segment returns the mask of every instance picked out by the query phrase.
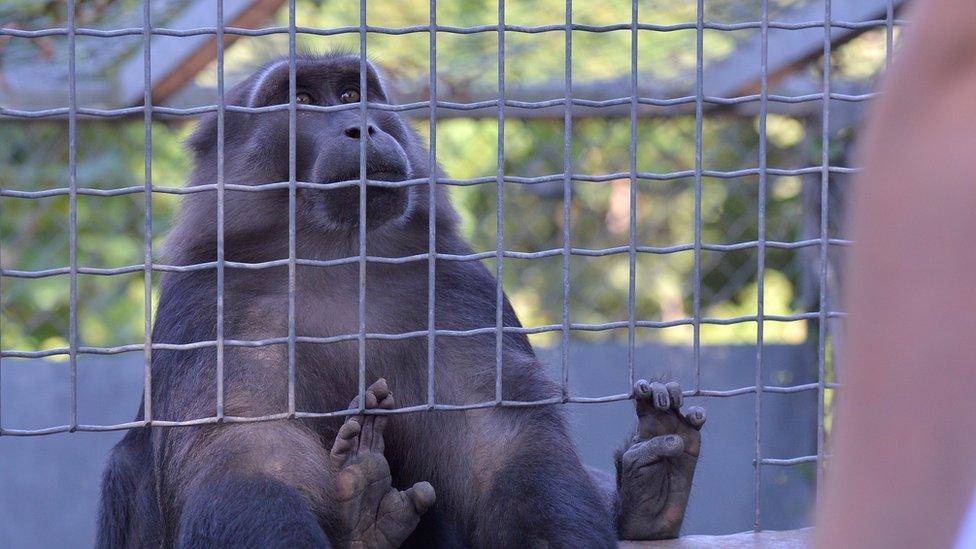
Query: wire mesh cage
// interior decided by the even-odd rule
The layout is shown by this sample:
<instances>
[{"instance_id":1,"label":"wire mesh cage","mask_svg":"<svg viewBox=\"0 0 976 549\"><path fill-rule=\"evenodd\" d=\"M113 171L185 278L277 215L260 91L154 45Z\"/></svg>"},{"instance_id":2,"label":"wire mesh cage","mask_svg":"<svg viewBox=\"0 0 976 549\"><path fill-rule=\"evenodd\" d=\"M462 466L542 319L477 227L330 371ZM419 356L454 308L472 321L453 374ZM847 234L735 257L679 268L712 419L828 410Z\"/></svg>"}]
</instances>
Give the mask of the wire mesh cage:
<instances>
[{"instance_id":1,"label":"wire mesh cage","mask_svg":"<svg viewBox=\"0 0 976 549\"><path fill-rule=\"evenodd\" d=\"M360 403L367 386L367 347L376 340L424 339L427 347L426 400L380 413L628 401L648 343L684 346L685 396L697 399L752 396L753 529L763 529L763 477L767 468L815 463L816 486L823 475L833 389L839 387L833 353L842 342L834 324L845 317L839 303L841 252L852 243L841 234L845 176L857 172L845 155L862 108L873 96L869 83L892 61L901 1L708 2L662 8L634 0L603 12L597 4L566 0L554 23L511 22L535 8L498 0L492 22L438 22L446 3L430 0L425 22L373 24L366 0L334 10L358 18L353 24L299 25L305 1L150 2L120 7L110 28L78 24L88 15L70 0L49 26L7 25L0 28L0 56L9 74L0 112L12 149L38 147L31 139L65 140L65 171L48 177L7 168L2 190L2 359L64 359L68 377L66 422L26 429L0 417L0 437L356 415L363 410L302 410L296 404L296 347L300 344L356 343ZM366 140L361 140L358 179L325 184L298 180L296 155L298 112L357 111L365 135L368 111L393 111L410 116L426 139L430 177L393 182L368 180ZM412 50L412 62L425 64L421 73L392 70L391 81L405 102L315 106L296 101L296 67L303 39L342 39L360 59L360 89L367 89L367 69L374 46L388 38L426 38L426 51ZM426 186L432 204L438 188L449 187L464 204L468 235L482 251L459 256L437 250L437 208L429 216L427 253L405 257L373 256L367 246L366 184L390 187ZM225 119L226 113L288 113L288 180L248 186L224 181ZM224 254L225 193L288 191L288 255L271 262L228 261ZM225 337L223 292L226 270L259 270L287 267L287 334L250 341ZM153 315L160 273L215 270L217 289L216 338L184 344L152 341ZM296 246L296 197L300 189L330 189L359 187L358 254L329 260L303 258ZM138 421L86 423L79 415L79 357L142 353L144 414ZM216 352L215 414L174 422L153 415L153 353L205 348ZM225 413L225 348L287 346L288 408L258 417ZM301 267L339 266L358 266L358 330L351 334L305 334L296 329L296 271ZM367 268L419 262L427 265L427 329L399 333L369 332L366 324ZM437 264L449 261L486 261L495 273L496 323L470 330L439 329L435 313ZM438 340L489 334L496 339L494 399L466 405L436 401L435 351ZM185 188L173 184L155 167L162 131L203 113L216 113L217 176L214 182ZM287 56L289 102L265 107L227 105L224 94L234 74L231 43L270 38ZM216 194L216 261L197 264L172 264L160 259L161 218L172 213L172 198L194 193ZM503 344L506 333L524 333L555 349L551 355L560 396L533 402L506 400L502 392ZM776 456L764 446L763 406L771 394L815 394L815 453ZM596 395L572 391L572 343L595 334L626 348L626 370L618 391ZM103 186L99 171L89 175L85 124L127 121L138 175ZM702 348L733 341L753 345L752 384L723 388L709 386ZM43 105L18 90L28 76L45 40L66 41L47 61L66 89L67 105ZM770 382L770 344L792 343L811 361L814 379L800 383ZM103 304L120 302L129 343L85 332L97 295ZM113 98L87 79L85 64L113 47L133 58L115 74ZM465 138L485 148L464 175L446 179L435 174ZM118 227L95 232L100 200L125 199L130 216ZM116 266L85 264L105 258L100 239L118 232L136 259ZM67 279L67 294L46 309L23 282ZM56 199L61 232L39 231L30 203ZM854 84L851 56L872 48L878 55L862 84ZM459 62L444 51L462 37L490 41ZM519 312L532 320L524 327L507 326L503 317L506 284ZM129 276L132 286L122 291L100 291L94 279ZM601 76L599 40L621 56ZM67 236L51 253L26 256L22 249ZM563 53L533 82L530 69L555 53ZM174 60L167 52L178 42L194 44L187 54ZM257 12L276 15L278 24L260 27ZM102 46L113 39L133 39L139 46ZM668 70L669 61L677 67L667 79L647 75ZM212 82L198 75L207 66L213 68ZM663 50L655 43L684 36ZM50 265L66 252L67 264ZM667 8L674 20L656 18Z\"/></svg>"}]
</instances>

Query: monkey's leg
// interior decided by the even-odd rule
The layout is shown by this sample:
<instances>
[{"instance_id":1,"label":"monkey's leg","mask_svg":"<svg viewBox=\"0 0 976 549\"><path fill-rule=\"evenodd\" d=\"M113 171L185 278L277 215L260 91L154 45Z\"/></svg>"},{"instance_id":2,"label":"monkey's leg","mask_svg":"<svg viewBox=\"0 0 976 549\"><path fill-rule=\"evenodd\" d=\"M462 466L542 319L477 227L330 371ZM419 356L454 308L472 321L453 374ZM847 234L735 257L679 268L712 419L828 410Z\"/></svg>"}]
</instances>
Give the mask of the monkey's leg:
<instances>
[{"instance_id":1,"label":"monkey's leg","mask_svg":"<svg viewBox=\"0 0 976 549\"><path fill-rule=\"evenodd\" d=\"M616 454L617 480L614 513L620 539L639 540L662 539L677 537L684 517L701 445L700 430L705 421L705 410L693 405L686 414L681 412L682 396L680 385L673 382L665 384L640 380L634 386L636 412L638 417L637 431L633 439Z\"/></svg>"},{"instance_id":2,"label":"monkey's leg","mask_svg":"<svg viewBox=\"0 0 976 549\"><path fill-rule=\"evenodd\" d=\"M421 517L434 503L435 495L433 487L428 482L421 482L402 492L393 487L390 469L384 454L383 432L389 419L381 414L350 417L339 430L330 455L332 465L336 472L337 506L342 545L358 549L396 549L413 532ZM381 378L365 392L365 409L393 409L394 400L385 380ZM358 396L350 403L350 408L358 408Z\"/></svg>"},{"instance_id":3,"label":"monkey's leg","mask_svg":"<svg viewBox=\"0 0 976 549\"><path fill-rule=\"evenodd\" d=\"M600 493L589 477L574 449L558 411L551 407L528 409L495 409L482 421L472 423L472 429L479 432L474 445L466 447L468 458L475 462L474 479L470 486L479 488L474 504L468 512L475 525L472 542L476 547L507 548L538 547L569 548L616 547L612 518Z\"/></svg>"},{"instance_id":4,"label":"monkey's leg","mask_svg":"<svg viewBox=\"0 0 976 549\"><path fill-rule=\"evenodd\" d=\"M110 452L102 481L95 546L100 549L158 546L162 540L162 523L156 511L152 473L152 457L148 429L136 429L128 432L125 436Z\"/></svg>"},{"instance_id":5,"label":"monkey's leg","mask_svg":"<svg viewBox=\"0 0 976 549\"><path fill-rule=\"evenodd\" d=\"M187 438L167 450L173 462L167 470L167 481L174 493L178 510L176 540L177 547L316 548L332 548L323 526L330 526L332 502L326 497L334 492L328 455L318 436L296 421L278 421L246 424L217 425L182 434Z\"/></svg>"}]
</instances>

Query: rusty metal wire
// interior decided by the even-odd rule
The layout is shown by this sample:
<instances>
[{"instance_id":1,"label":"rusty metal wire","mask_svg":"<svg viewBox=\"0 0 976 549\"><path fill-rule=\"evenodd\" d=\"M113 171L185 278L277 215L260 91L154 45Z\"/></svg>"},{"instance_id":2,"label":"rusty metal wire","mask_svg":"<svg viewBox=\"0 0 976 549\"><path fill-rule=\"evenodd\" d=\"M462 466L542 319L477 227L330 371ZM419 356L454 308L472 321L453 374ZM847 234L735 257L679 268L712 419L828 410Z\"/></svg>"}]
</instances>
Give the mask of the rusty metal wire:
<instances>
[{"instance_id":1,"label":"rusty metal wire","mask_svg":"<svg viewBox=\"0 0 976 549\"><path fill-rule=\"evenodd\" d=\"M695 22L662 25L639 22L637 1L632 2L632 21L601 26L574 23L572 0L567 0L564 24L525 26L505 23L505 0L498 1L498 24L463 27L438 25L435 0L430 0L429 24L395 28L367 24L365 0L360 0L360 25L328 29L296 26L296 0L288 1L288 25L255 29L225 27L221 2L216 3L218 26L178 30L151 25L149 0L143 0L143 26L104 30L75 27L74 0L67 1L67 27L32 30L0 28L0 35L18 38L66 36L68 47L68 90L66 107L32 110L0 107L0 116L26 120L62 117L68 118L68 187L33 191L0 189L0 196L27 200L58 196L69 197L69 266L39 270L2 269L0 279L68 276L70 293L68 346L40 351L2 349L0 358L69 357L69 423L40 429L0 428L1 436L27 436L79 431L112 431L147 426L162 427L345 416L362 412L356 409L314 413L295 409L295 348L298 343L358 342L358 402L364 403L366 341L427 338L427 396L425 404L369 413L396 414L434 410L465 410L505 406L534 406L561 403L603 403L630 399L630 393L578 398L569 393L568 349L571 332L627 329L629 382L635 379L635 333L638 328L693 327L693 384L685 395L708 397L755 396L755 530L761 530L762 467L816 463L819 484L826 456L824 426L826 392L839 386L828 379L827 320L846 316L829 303L827 267L830 247L851 245L851 241L829 236L829 189L832 175L856 173L856 168L830 166L830 102L864 102L877 96L873 93L844 94L831 91L832 29L884 29L886 33L886 68L891 62L894 27L903 25L890 0L884 20L833 21L831 0L825 0L823 20L795 22L770 21L768 0L761 0L761 21L725 24L704 21L704 0L698 0ZM365 242L366 193L360 192L359 254L326 261L297 258L295 216L297 189L365 188L366 184L391 187L427 185L432 199L437 185L496 185L496 250L462 255L437 252L435 211L430 212L427 253L403 257L369 256ZM366 103L322 107L295 103L297 35L359 34L361 68L365 67L369 34L401 35L424 32L429 36L430 100L397 105ZM366 179L365 141L361 141L360 176L354 180L323 184L297 180L295 119L298 111L332 112L355 109L361 113L364 135L368 109L406 112L428 108L430 177L393 182ZM500 305L495 325L469 330L436 329L434 315L436 261L495 261L498 304L503 300L502 280L505 259L532 259L562 257L562 322L536 327L504 327ZM78 36L106 37L135 36L143 37L144 105L124 108L100 109L78 107L75 80L75 41ZM115 118L142 114L145 127L145 184L113 189L79 188L77 181L77 121L79 117ZM142 193L145 197L144 262L110 269L78 265L77 202L79 196L107 197ZM78 274L110 276L141 272L144 277L145 330L143 343L106 347L81 346L78 334ZM212 34L216 39L218 104L191 108L173 108L151 104L151 40L153 36L185 37ZM224 113L229 112L289 112L289 180L253 186L224 182ZM107 425L80 424L77 413L77 356L140 352L144 353L144 420ZM181 345L153 342L151 334L152 275L156 272L217 271L217 338ZM260 192L287 188L289 195L289 257L258 263L224 261L223 197L226 190ZM288 35L290 100L287 104L255 108L226 105L223 100L225 35L262 36L273 34ZM255 270L288 266L288 336L246 341L228 339L223 336L223 273L226 268ZM188 188L157 185L152 178L152 126L154 116L193 116L217 112L217 182ZM187 265L172 265L153 262L152 198L155 193L180 195L200 192L217 193L217 261ZM154 419L151 399L152 379L150 366L153 350L186 350L215 347L217 379L215 416L179 422ZM318 338L295 334L295 278L297 266L347 265L359 265L359 332ZM288 346L288 408L280 413L256 417L227 416L223 406L223 350L228 347L258 347L282 344ZM398 264L419 261L428 263L428 329L402 333L370 333L365 327L366 269L369 263ZM485 177L460 179L436 177L438 110L471 111L488 108L498 109L497 174ZM465 405L438 404L435 400L434 354L437 337L496 336L496 386L493 400ZM439 34L497 33L498 39L497 98L467 103L439 100L437 85L437 39ZM561 342L561 396L537 402L504 401L501 388L503 334L508 333L538 334L559 331ZM542 33L560 32L565 34L564 96L541 101L515 101L506 97L505 64L506 33ZM626 253L630 262L627 319L591 324L570 322L570 261L573 256L600 257ZM600 101L574 98L572 66L573 32L600 33L629 30L631 37L630 95ZM532 185L561 181L563 204L562 247L530 252L517 252L505 249L504 194L508 184ZM505 174L505 117L521 110L564 108L563 172L535 177L518 177ZM596 249L571 246L572 181L600 182L628 179L630 219L628 245ZM573 173L573 106L596 108L628 105L631 135L629 172L602 174ZM693 106L695 119L695 168L661 174L637 170L637 110L641 106ZM660 322L638 318L635 309L637 255L694 253L693 314L688 318ZM637 64L641 32L696 31L696 72L694 94L668 99L638 96ZM636 195L639 181L666 181L694 178L694 242L670 246L640 246L636 240ZM704 31L759 30L762 39L759 92L731 98L704 95ZM756 314L730 318L703 317L701 305L702 251L725 252L756 249L758 294ZM702 178L726 179L758 176L758 239L726 245L702 242ZM707 170L702 163L702 124L706 105L727 106L759 103L759 148L756 166L730 171ZM817 455L777 459L762 455L762 395L807 392L817 392ZM767 249L819 249L819 310L788 315L766 315L763 295ZM701 387L701 326L756 323L755 384L730 390L712 390ZM766 120L770 103L795 104L821 102L821 164L787 170L767 166ZM769 93L769 30L823 29L822 90L794 97ZM766 239L766 190L769 176L820 175L820 237L792 242ZM819 326L817 347L818 381L790 386L764 385L764 322L816 321ZM361 88L365 89L366 71L361 69Z\"/></svg>"}]
</instances>

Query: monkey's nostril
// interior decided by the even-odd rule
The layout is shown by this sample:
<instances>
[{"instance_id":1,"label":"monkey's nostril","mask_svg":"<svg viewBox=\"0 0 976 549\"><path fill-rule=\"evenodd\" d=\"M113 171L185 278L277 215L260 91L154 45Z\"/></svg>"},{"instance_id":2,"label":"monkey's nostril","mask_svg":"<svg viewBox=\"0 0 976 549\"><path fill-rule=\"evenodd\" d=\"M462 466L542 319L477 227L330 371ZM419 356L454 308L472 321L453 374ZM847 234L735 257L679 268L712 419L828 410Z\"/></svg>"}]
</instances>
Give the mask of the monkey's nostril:
<instances>
[{"instance_id":1,"label":"monkey's nostril","mask_svg":"<svg viewBox=\"0 0 976 549\"><path fill-rule=\"evenodd\" d=\"M361 134L360 130L361 126L357 123L356 125L347 127L343 132L347 137L354 139L359 139ZM376 134L377 128L371 124L367 124L367 135L372 136Z\"/></svg>"}]
</instances>

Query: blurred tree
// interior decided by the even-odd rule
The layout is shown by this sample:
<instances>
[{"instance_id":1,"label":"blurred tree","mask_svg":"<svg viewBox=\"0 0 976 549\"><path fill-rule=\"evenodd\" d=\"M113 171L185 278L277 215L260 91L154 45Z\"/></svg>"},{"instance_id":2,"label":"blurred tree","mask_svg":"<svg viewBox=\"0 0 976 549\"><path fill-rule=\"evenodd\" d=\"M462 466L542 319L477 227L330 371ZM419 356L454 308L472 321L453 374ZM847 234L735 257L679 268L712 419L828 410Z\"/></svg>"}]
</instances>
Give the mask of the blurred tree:
<instances>
[{"instance_id":1,"label":"blurred tree","mask_svg":"<svg viewBox=\"0 0 976 549\"><path fill-rule=\"evenodd\" d=\"M31 270L65 266L68 262L67 197L35 199L0 198L0 261L5 269ZM0 323L4 349L39 349L66 345L68 282L64 275L37 279L3 278ZM67 186L67 135L65 121L31 122L0 120L0 184L4 189L35 190ZM113 267L142 263L144 196L131 194L111 198L82 196L78 201L78 261L82 266ZM143 126L141 120L85 120L78 125L78 184L83 187L110 188L143 184ZM79 318L83 345L119 345L143 340L143 282L141 273L116 277L79 277ZM572 246L593 249L627 246L630 227L630 181L627 175L600 183L573 181L571 197ZM529 251L562 248L563 198L562 181L532 185L506 185L504 237L508 250ZM637 246L689 245L694 239L694 177L637 181ZM570 311L574 322L607 322L627 319L629 272L626 252L605 257L572 257ZM691 317L694 282L692 251L669 254L641 254L637 261L636 311L638 319L670 320ZM758 239L758 177L702 179L702 238L705 243L740 243ZM727 317L755 314L757 297L757 251L748 249L702 253L702 309L704 316ZM438 96L458 100L496 85L496 34L438 34ZM563 171L563 120L519 118L525 112L512 108L506 112L505 173L520 176L554 175ZM558 324L562 317L562 258L506 261L504 283L526 325ZM497 121L493 118L439 120L437 157L451 177L469 178L495 175ZM693 116L641 117L637 124L638 171L656 174L693 170L695 163L695 122ZM631 120L594 116L573 120L573 172L579 174L628 174ZM703 129L703 164L706 170L728 171L758 166L758 125L756 117L710 112ZM506 75L510 83L563 86L563 32L506 35ZM817 307L807 273L817 271L803 251L768 249L765 265L766 313L793 314ZM820 177L768 177L767 239L789 242L819 237L819 229L803 222L811 190L816 197ZM626 77L630 69L630 32L595 33L574 32L573 76L579 86ZM662 33L641 32L638 47L639 76L658 83L694 81L694 30ZM397 36L369 35L369 55L386 68L393 88L426 87L429 55L426 33ZM771 114L768 120L768 165L774 169L819 165L819 126L814 119ZM451 193L464 221L464 233L478 251L495 249L495 183L453 187ZM193 125L162 119L153 125L153 175L156 186L179 186L188 168L180 143ZM884 65L884 35L874 32L837 50L835 78L874 78ZM358 24L358 0L298 3L299 26L330 28ZM393 3L370 1L367 18L370 24L395 27L428 24L428 1L411 0ZM465 0L438 5L439 25L493 25L498 21L496 4ZM541 0L508 4L506 22L519 25L563 25L564 1ZM248 66L288 50L285 36L240 39L227 53L226 67ZM64 24L54 2L18 3L1 18L28 29ZM576 0L573 21L588 24L629 23L630 5ZM666 24L695 20L694 5L678 0L640 2L640 21ZM709 20L739 21L757 18L756 2L709 1ZM178 203L172 194L152 196L155 252ZM766 341L799 343L807 338L806 322L774 323L766 325ZM358 52L358 34L324 37L301 34L300 47L315 50L343 47ZM706 342L754 342L755 325L743 324L702 332ZM706 57L720 58L735 50L739 33L707 33ZM639 342L654 339L688 343L691 327L660 331L641 330ZM832 128L838 163L854 135L848 128ZM617 331L573 337L626 338L625 330ZM414 123L423 136L428 134L427 119L417 118ZM558 332L536 337L543 345L558 340ZM212 69L198 75L198 83L214 78ZM773 2L782 10L796 2ZM114 2L98 2L107 11ZM288 23L283 12L276 24Z\"/></svg>"}]
</instances>

